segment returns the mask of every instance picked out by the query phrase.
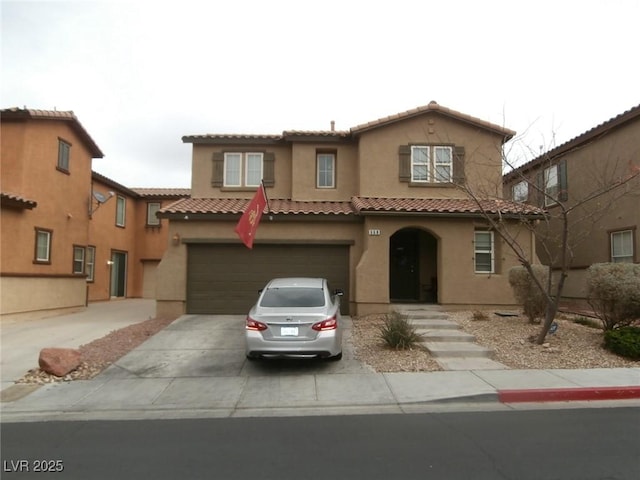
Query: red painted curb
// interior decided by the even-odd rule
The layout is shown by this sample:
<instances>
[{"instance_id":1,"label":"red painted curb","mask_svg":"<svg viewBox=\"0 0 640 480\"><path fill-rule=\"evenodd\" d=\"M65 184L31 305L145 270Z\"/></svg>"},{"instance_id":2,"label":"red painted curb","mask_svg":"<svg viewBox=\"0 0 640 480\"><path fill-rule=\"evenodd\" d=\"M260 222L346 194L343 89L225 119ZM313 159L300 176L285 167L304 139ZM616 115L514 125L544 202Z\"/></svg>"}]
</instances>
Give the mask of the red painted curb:
<instances>
[{"instance_id":1,"label":"red painted curb","mask_svg":"<svg viewBox=\"0 0 640 480\"><path fill-rule=\"evenodd\" d=\"M573 401L606 400L618 400L640 398L640 386L621 386L619 387L557 388L543 389L500 390L498 394L500 402L505 403L532 402Z\"/></svg>"}]
</instances>

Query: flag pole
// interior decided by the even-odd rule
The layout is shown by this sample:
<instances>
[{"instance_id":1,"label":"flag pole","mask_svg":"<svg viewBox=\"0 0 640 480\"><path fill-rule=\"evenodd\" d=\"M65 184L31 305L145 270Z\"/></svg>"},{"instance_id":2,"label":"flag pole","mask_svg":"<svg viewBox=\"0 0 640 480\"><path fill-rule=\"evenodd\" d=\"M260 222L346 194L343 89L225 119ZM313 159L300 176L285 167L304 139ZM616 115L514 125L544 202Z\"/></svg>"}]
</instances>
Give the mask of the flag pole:
<instances>
[{"instance_id":1,"label":"flag pole","mask_svg":"<svg viewBox=\"0 0 640 480\"><path fill-rule=\"evenodd\" d=\"M272 221L273 219L271 212L269 201L263 179L261 179L261 183L263 190L265 198L267 208L267 212L269 220Z\"/></svg>"}]
</instances>

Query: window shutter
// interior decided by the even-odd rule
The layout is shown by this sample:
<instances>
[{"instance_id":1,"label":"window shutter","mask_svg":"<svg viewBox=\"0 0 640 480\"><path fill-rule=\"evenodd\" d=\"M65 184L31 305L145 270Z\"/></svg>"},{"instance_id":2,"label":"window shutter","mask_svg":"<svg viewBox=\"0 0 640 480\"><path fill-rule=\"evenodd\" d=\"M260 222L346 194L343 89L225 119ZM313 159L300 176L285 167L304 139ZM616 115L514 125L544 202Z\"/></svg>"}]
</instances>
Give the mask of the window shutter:
<instances>
[{"instance_id":1,"label":"window shutter","mask_svg":"<svg viewBox=\"0 0 640 480\"><path fill-rule=\"evenodd\" d=\"M567 171L566 160L563 159L559 162L558 167L558 188L559 186L558 199L560 201L567 201L568 199Z\"/></svg>"},{"instance_id":2,"label":"window shutter","mask_svg":"<svg viewBox=\"0 0 640 480\"><path fill-rule=\"evenodd\" d=\"M540 170L536 175L535 182L536 190L535 194L536 204L540 207L544 208L545 204L545 195L544 174L544 170Z\"/></svg>"},{"instance_id":3,"label":"window shutter","mask_svg":"<svg viewBox=\"0 0 640 480\"><path fill-rule=\"evenodd\" d=\"M464 184L466 179L465 174L465 165L464 161L465 153L465 146L454 146L453 167L453 183L461 185Z\"/></svg>"},{"instance_id":4,"label":"window shutter","mask_svg":"<svg viewBox=\"0 0 640 480\"><path fill-rule=\"evenodd\" d=\"M263 182L265 187L273 187L275 183L275 172L274 168L275 158L275 154L272 152L265 152L263 156Z\"/></svg>"},{"instance_id":5,"label":"window shutter","mask_svg":"<svg viewBox=\"0 0 640 480\"><path fill-rule=\"evenodd\" d=\"M212 160L213 160L213 166L212 181L211 183L213 187L222 187L224 180L224 152L214 152Z\"/></svg>"},{"instance_id":6,"label":"window shutter","mask_svg":"<svg viewBox=\"0 0 640 480\"><path fill-rule=\"evenodd\" d=\"M400 145L399 148L399 180L402 182L410 182L411 176L411 149L409 145Z\"/></svg>"}]
</instances>

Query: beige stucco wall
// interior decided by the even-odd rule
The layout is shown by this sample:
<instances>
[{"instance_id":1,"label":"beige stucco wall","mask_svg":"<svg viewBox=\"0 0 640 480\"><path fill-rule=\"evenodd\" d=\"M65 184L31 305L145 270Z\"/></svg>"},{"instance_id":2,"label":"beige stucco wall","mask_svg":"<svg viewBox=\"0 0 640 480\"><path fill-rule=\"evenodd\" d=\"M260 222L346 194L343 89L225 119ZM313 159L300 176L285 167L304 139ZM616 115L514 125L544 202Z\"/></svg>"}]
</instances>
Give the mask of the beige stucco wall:
<instances>
[{"instance_id":1,"label":"beige stucco wall","mask_svg":"<svg viewBox=\"0 0 640 480\"><path fill-rule=\"evenodd\" d=\"M11 314L83 307L86 305L87 287L85 279L73 277L65 278L30 277L8 277L2 276L0 280L0 315Z\"/></svg>"}]
</instances>

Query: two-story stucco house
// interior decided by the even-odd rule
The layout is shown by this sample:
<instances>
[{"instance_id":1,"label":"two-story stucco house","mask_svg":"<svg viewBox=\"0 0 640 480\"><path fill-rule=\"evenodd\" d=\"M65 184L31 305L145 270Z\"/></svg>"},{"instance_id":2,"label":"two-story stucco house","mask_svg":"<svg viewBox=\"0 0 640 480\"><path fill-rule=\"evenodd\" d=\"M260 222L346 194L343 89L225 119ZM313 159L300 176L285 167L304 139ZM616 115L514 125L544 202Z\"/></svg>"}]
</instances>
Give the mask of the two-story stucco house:
<instances>
[{"instance_id":1,"label":"two-story stucco house","mask_svg":"<svg viewBox=\"0 0 640 480\"><path fill-rule=\"evenodd\" d=\"M353 314L387 311L396 303L429 302L450 305L506 305L514 302L506 274L516 259L486 223L478 205L458 187L467 183L485 192L490 186L501 197L502 147L516 132L433 103L345 130L309 131L288 131L273 135L216 134L184 136L183 142L192 144L192 196L162 209L159 216L169 219L169 236L177 241L169 246L158 268L157 299L158 315L177 315L183 313L246 313L256 298L257 292L272 276L322 276L346 292L342 310ZM258 229L253 249L247 249L233 232L237 221L262 180L270 202ZM508 221L533 251L532 235L521 225L523 205L494 198L483 203L483 209ZM527 210L533 219L538 209Z\"/></svg>"},{"instance_id":2,"label":"two-story stucco house","mask_svg":"<svg viewBox=\"0 0 640 480\"><path fill-rule=\"evenodd\" d=\"M92 171L92 158L102 158L103 154L73 112L10 108L1 111L0 276L0 315L48 316L67 310L81 309L90 301L129 297L155 298L155 269L168 245L168 221L159 219L155 213L169 203L189 196L189 189L131 189Z\"/></svg>"},{"instance_id":3,"label":"two-story stucco house","mask_svg":"<svg viewBox=\"0 0 640 480\"><path fill-rule=\"evenodd\" d=\"M563 224L561 210L572 210L567 217L570 270L566 280L563 297L566 302L584 303L587 295L586 282L588 267L594 263L613 262L639 262L638 248L640 237L640 104L532 160L504 176L504 197L542 207L548 211L548 222L541 223L538 228L538 249L540 260L557 271L559 267L561 238Z\"/></svg>"}]
</instances>

